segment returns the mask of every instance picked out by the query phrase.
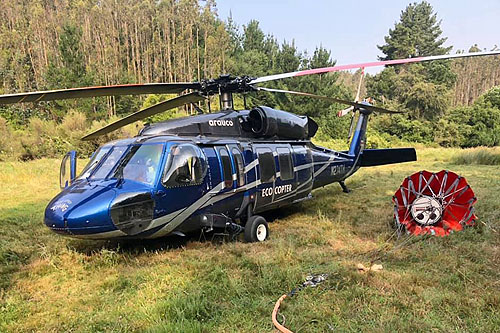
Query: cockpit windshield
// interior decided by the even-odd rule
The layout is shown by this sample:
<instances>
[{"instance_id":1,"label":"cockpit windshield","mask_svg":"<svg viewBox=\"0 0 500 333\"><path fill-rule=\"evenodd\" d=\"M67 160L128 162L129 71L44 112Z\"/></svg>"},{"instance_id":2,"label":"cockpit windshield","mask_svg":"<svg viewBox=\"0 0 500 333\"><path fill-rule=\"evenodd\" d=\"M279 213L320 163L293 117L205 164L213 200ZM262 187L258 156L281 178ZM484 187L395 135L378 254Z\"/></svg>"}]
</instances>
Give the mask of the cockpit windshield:
<instances>
[{"instance_id":1,"label":"cockpit windshield","mask_svg":"<svg viewBox=\"0 0 500 333\"><path fill-rule=\"evenodd\" d=\"M111 148L110 146L106 146L98 149L92 156L89 162L84 168L78 178L82 179L84 178L88 178L94 169L99 163L104 156L108 153Z\"/></svg>"},{"instance_id":2,"label":"cockpit windshield","mask_svg":"<svg viewBox=\"0 0 500 333\"><path fill-rule=\"evenodd\" d=\"M114 146L110 152L105 156L101 163L94 167L94 171L90 170L91 175L87 179L96 179L115 178L135 181L151 185L153 185L157 174L158 166L163 150L163 144L142 144L127 146Z\"/></svg>"}]
</instances>

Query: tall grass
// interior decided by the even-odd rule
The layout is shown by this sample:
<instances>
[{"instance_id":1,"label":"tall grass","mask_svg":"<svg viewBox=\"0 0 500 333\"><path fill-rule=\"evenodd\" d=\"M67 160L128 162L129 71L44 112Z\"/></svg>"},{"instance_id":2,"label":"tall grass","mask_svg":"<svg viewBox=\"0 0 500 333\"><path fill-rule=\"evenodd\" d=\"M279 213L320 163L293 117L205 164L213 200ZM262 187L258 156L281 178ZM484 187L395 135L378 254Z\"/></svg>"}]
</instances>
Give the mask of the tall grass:
<instances>
[{"instance_id":1,"label":"tall grass","mask_svg":"<svg viewBox=\"0 0 500 333\"><path fill-rule=\"evenodd\" d=\"M452 163L460 165L500 165L500 148L486 148L482 147L480 148L476 148L464 150L455 155L452 159Z\"/></svg>"}]
</instances>

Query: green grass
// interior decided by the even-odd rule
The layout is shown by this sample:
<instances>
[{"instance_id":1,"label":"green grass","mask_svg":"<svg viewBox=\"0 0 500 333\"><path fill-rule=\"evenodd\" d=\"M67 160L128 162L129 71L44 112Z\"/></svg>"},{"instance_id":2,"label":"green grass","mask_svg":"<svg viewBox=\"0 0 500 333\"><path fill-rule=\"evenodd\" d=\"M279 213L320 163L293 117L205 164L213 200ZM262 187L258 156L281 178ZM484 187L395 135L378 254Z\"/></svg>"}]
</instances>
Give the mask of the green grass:
<instances>
[{"instance_id":1,"label":"green grass","mask_svg":"<svg viewBox=\"0 0 500 333\"><path fill-rule=\"evenodd\" d=\"M456 164L467 165L500 165L500 148L492 149L494 148L476 148L474 149L468 149L456 154L452 160L452 162Z\"/></svg>"},{"instance_id":2,"label":"green grass","mask_svg":"<svg viewBox=\"0 0 500 333\"><path fill-rule=\"evenodd\" d=\"M314 200L272 214L271 239L263 244L246 244L242 242L199 242L195 238L185 243L175 239L123 243L75 240L53 234L43 226L43 212L47 203L58 191L58 160L0 163L0 321L0 332L38 331L119 332L141 331L160 332L272 332L271 313L275 300L300 284L309 273L330 273L329 280L315 289L304 289L298 296L285 299L281 312L286 318L286 326L296 332L362 331L463 332L494 332L500 327L500 200L500 174L496 165L458 165L452 160L462 150L450 149L427 149L419 151L419 162L362 169L346 182L353 191L349 194L343 194L337 184L314 191ZM422 169L433 171L448 169L466 177L478 197L477 207L478 226L444 239L428 238L388 253L379 261L385 268L380 272L361 275L356 270L357 263L368 265L380 249L393 249L398 240L386 241L393 232L391 196L406 176Z\"/></svg>"}]
</instances>

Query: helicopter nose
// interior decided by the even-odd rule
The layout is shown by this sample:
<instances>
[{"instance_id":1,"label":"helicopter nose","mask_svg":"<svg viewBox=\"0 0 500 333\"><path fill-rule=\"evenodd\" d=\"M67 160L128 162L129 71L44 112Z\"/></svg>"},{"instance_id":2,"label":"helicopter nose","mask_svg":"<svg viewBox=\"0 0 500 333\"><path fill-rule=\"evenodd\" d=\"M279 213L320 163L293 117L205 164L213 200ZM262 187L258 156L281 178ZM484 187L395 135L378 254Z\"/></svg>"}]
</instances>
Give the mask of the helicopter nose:
<instances>
[{"instance_id":1,"label":"helicopter nose","mask_svg":"<svg viewBox=\"0 0 500 333\"><path fill-rule=\"evenodd\" d=\"M109 206L115 196L115 191L111 190L107 190L86 201L70 210L66 217L66 221L67 227L70 233L76 236L79 235L90 235L110 231L116 229L111 220L109 213Z\"/></svg>"},{"instance_id":2,"label":"helicopter nose","mask_svg":"<svg viewBox=\"0 0 500 333\"><path fill-rule=\"evenodd\" d=\"M104 232L112 231L116 229L111 220L109 213L109 207L116 194L114 189L100 189L88 190L80 192L78 196L70 193L56 197L47 207L45 213L45 222L46 226L56 233L74 236L90 236Z\"/></svg>"},{"instance_id":3,"label":"helicopter nose","mask_svg":"<svg viewBox=\"0 0 500 333\"><path fill-rule=\"evenodd\" d=\"M44 222L47 227L53 231L60 234L68 234L67 225L67 221L64 216L68 209L71 202L70 200L61 200L59 201L48 205L45 211L45 215Z\"/></svg>"}]
</instances>

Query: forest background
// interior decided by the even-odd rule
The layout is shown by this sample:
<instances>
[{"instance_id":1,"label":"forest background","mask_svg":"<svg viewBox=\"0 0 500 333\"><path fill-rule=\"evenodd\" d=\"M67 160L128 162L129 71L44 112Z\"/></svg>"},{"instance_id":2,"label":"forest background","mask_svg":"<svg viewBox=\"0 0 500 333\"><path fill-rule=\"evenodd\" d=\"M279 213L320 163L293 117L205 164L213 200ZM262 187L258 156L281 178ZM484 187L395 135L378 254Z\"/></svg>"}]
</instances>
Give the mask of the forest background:
<instances>
[{"instance_id":1,"label":"forest background","mask_svg":"<svg viewBox=\"0 0 500 333\"><path fill-rule=\"evenodd\" d=\"M258 76L335 65L334 53L320 46L311 53L297 49L293 41L280 42L271 34L265 34L255 19L242 25L229 18L225 21L218 18L215 1L181 0L34 0L30 1L1 1L0 6L0 94L28 91L129 83L196 81L225 74ZM500 141L500 57L483 57L389 67L374 75L366 75L360 96L373 97L379 106L408 112L397 116L373 115L368 134L368 147L384 147L418 143L430 146L457 147L498 146ZM75 149L86 157L101 144L111 139L135 135L142 123L134 124L93 142L81 142L81 136L115 119L174 96L170 95L150 95L141 97L122 96L16 105L0 107L0 160L27 160L45 157L59 157L70 149ZM443 46L447 39L442 33L438 17L429 3L424 1L408 5L385 37L385 44L377 46L387 59L446 54L453 48ZM336 118L336 114L343 106L304 98L262 94L248 96L249 106L262 104L313 117L321 126L316 139L344 149L351 117ZM318 75L284 80L266 86L295 90L353 100L361 71ZM191 105L152 117L148 122L195 114ZM467 52L483 51L478 45L473 45ZM240 96L236 101L236 108L244 108ZM216 96L210 105L219 105Z\"/></svg>"}]
</instances>

